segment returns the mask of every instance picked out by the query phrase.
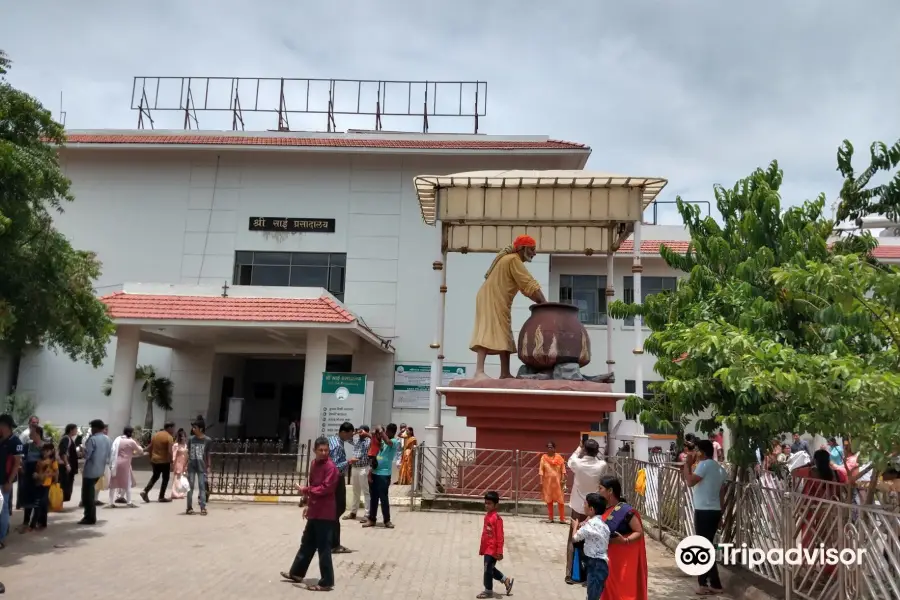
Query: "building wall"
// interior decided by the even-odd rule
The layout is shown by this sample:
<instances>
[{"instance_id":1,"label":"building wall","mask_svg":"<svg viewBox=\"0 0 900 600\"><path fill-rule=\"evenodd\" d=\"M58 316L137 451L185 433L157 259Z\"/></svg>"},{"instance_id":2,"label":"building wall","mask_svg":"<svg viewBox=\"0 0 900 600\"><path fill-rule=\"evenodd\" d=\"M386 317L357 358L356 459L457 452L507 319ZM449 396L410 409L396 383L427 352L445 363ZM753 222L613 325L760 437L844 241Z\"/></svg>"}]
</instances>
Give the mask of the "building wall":
<instances>
[{"instance_id":1,"label":"building wall","mask_svg":"<svg viewBox=\"0 0 900 600\"><path fill-rule=\"evenodd\" d=\"M497 169L571 169L572 157L495 155L478 157L407 155L327 154L279 152L69 150L62 159L76 199L56 221L76 247L96 252L104 266L97 288L103 295L128 282L232 285L235 251L346 252L347 256L345 304L377 333L394 341L396 363L430 363L437 316L438 285L431 263L439 257L439 231L422 223L413 185L414 175ZM107 400L100 392L103 380L111 373L115 344L111 342L106 363L96 370L45 350L30 353L22 362L19 390L32 392L45 420L83 422L107 415ZM142 344L138 363L153 364L161 375L170 375L175 383L176 408L173 415L179 421L207 412L214 401L214 357L211 348L177 352ZM493 257L485 255L452 255L448 261L446 362L474 368L474 355L467 349L474 312L474 296ZM336 233L276 236L248 230L250 216L335 218ZM369 363L376 379L376 402L386 411L393 380L377 359ZM473 433L449 409L445 413L446 439L473 439ZM392 411L384 416L422 428L427 424L427 409ZM540 256L530 267L535 277L545 285L549 280L549 258ZM514 307L513 324L516 329L528 315L526 299L518 298ZM498 373L495 359L488 365L494 374ZM134 422L141 420L142 413L131 415Z\"/></svg>"},{"instance_id":2,"label":"building wall","mask_svg":"<svg viewBox=\"0 0 900 600\"><path fill-rule=\"evenodd\" d=\"M655 356L647 354L637 356L631 351L635 346L635 327L627 325L621 320L611 320L613 332L614 370L617 379L613 385L613 391L625 393L625 380L634 380L638 360L643 364L643 381L657 381L661 379L654 369ZM560 275L590 275L607 276L606 256L590 257L553 257L550 276L549 299L558 301ZM592 361L583 371L592 375L606 372L607 348L607 325L585 325L590 337ZM623 300L624 278L632 276L631 268L634 257L630 256L614 259L613 282L615 297L611 300ZM672 269L658 256L642 256L643 277L678 277L684 274ZM615 427L615 423L622 422L617 432L618 436L629 436L640 432L637 423L626 419L622 407L623 401L619 401L616 412L611 419L610 428ZM644 239L673 239L655 237L660 234L650 227L645 227ZM643 340L649 335L650 330L643 327Z\"/></svg>"}]
</instances>

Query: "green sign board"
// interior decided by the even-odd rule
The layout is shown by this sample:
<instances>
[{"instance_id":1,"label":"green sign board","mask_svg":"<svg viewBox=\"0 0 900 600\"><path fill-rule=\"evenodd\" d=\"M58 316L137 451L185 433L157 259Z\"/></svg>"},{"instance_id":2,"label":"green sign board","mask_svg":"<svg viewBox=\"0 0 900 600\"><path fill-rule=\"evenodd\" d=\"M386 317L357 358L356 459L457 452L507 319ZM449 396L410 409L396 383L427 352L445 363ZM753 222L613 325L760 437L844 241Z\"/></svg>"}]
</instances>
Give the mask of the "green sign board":
<instances>
[{"instance_id":1,"label":"green sign board","mask_svg":"<svg viewBox=\"0 0 900 600\"><path fill-rule=\"evenodd\" d=\"M398 364L394 366L393 408L416 408L427 409L429 404L431 369L431 365L413 364ZM467 377L466 367L459 365L444 365L442 371L441 386L447 386L452 380Z\"/></svg>"},{"instance_id":2,"label":"green sign board","mask_svg":"<svg viewBox=\"0 0 900 600\"><path fill-rule=\"evenodd\" d=\"M353 395L365 395L366 391L366 375L362 374L338 373L323 373L321 393L326 394L333 394L340 388L346 388L349 393Z\"/></svg>"}]
</instances>

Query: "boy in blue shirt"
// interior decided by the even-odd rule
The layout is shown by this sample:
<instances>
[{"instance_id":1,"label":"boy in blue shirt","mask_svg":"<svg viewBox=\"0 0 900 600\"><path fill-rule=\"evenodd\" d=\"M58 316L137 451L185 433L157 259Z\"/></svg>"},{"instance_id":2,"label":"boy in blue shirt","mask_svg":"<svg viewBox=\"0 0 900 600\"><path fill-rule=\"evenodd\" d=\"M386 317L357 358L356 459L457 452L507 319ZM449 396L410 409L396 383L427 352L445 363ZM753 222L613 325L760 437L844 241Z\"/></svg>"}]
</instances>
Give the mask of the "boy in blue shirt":
<instances>
[{"instance_id":1,"label":"boy in blue shirt","mask_svg":"<svg viewBox=\"0 0 900 600\"><path fill-rule=\"evenodd\" d=\"M389 491L393 466L397 453L401 450L402 441L396 438L397 424L391 423L383 431L379 426L372 434L372 444L380 444L380 449L376 458L376 466L370 473L370 493L371 501L368 512L368 517L363 527L374 527L376 523L378 506L380 502L385 528L394 528L390 518Z\"/></svg>"}]
</instances>

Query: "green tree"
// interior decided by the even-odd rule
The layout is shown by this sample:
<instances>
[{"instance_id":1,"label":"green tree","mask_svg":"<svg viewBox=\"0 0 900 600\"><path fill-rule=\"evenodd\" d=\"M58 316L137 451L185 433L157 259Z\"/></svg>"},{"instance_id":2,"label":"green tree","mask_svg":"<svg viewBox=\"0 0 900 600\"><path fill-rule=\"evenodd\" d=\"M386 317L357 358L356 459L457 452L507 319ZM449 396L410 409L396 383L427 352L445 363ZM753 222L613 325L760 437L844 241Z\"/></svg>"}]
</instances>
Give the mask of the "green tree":
<instances>
[{"instance_id":1,"label":"green tree","mask_svg":"<svg viewBox=\"0 0 900 600\"><path fill-rule=\"evenodd\" d=\"M174 384L169 378L157 376L155 369L152 365L142 365L137 367L135 374L135 382L141 384L141 392L146 404L145 418L143 427L145 431L152 431L154 426L153 408L156 406L166 411L171 411L173 407L173 394ZM104 395L111 396L113 376L109 376L103 384L102 391Z\"/></svg>"},{"instance_id":2,"label":"green tree","mask_svg":"<svg viewBox=\"0 0 900 600\"><path fill-rule=\"evenodd\" d=\"M94 295L93 283L100 274L100 264L93 253L76 250L53 225L52 215L62 211L63 204L73 200L69 182L60 169L56 148L65 142L64 130L35 98L14 88L4 77L11 63L4 53L0 52L0 342L18 353L30 345L41 345L64 352L74 360L85 360L96 367L102 363L110 335L114 330L105 307Z\"/></svg>"},{"instance_id":3,"label":"green tree","mask_svg":"<svg viewBox=\"0 0 900 600\"><path fill-rule=\"evenodd\" d=\"M649 402L633 396L626 403L626 410L639 411L642 423L666 424L710 411L712 418L701 421L700 428L708 431L721 422L731 429L734 443L729 458L740 466L754 465L756 448L766 449L771 438L793 430L849 436L865 457L882 467L900 439L900 380L898 376L900 279L896 268L879 264L868 255L876 241L869 235L854 235L829 248L834 223L823 215L824 197L782 211L779 191L783 175L774 162L767 170L759 170L730 189L714 188L723 223L699 218L699 210L678 200L678 208L692 236L691 248L684 256L662 249L667 264L688 273L673 293L650 296L642 307L615 302L609 310L614 317L641 314L652 331L644 347L657 358L656 370L664 379ZM854 176L842 166L854 202L868 193L863 179ZM867 204L857 204L857 217L884 208L883 193L874 193ZM890 161L873 171L890 169Z\"/></svg>"}]
</instances>

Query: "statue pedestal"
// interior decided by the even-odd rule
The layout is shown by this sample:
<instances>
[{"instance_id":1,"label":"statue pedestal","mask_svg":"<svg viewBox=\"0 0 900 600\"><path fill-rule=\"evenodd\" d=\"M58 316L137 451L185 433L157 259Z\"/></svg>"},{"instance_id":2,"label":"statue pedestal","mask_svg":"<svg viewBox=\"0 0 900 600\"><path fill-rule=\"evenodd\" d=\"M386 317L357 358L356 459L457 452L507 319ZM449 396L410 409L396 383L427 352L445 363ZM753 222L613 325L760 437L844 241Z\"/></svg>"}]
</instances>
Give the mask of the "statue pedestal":
<instances>
[{"instance_id":1,"label":"statue pedestal","mask_svg":"<svg viewBox=\"0 0 900 600\"><path fill-rule=\"evenodd\" d=\"M589 430L592 423L603 422L616 407L616 401L626 395L613 393L609 384L576 381L554 380L491 379L487 380L454 380L449 387L438 388L446 397L447 405L456 408L457 414L466 418L467 424L476 429L475 451L455 462L457 487L447 492L466 496L479 495L489 490L495 490L506 498L517 488L521 499L537 499L539 495L538 462L549 440L555 442L559 452L567 455L579 446L582 432Z\"/></svg>"}]
</instances>

